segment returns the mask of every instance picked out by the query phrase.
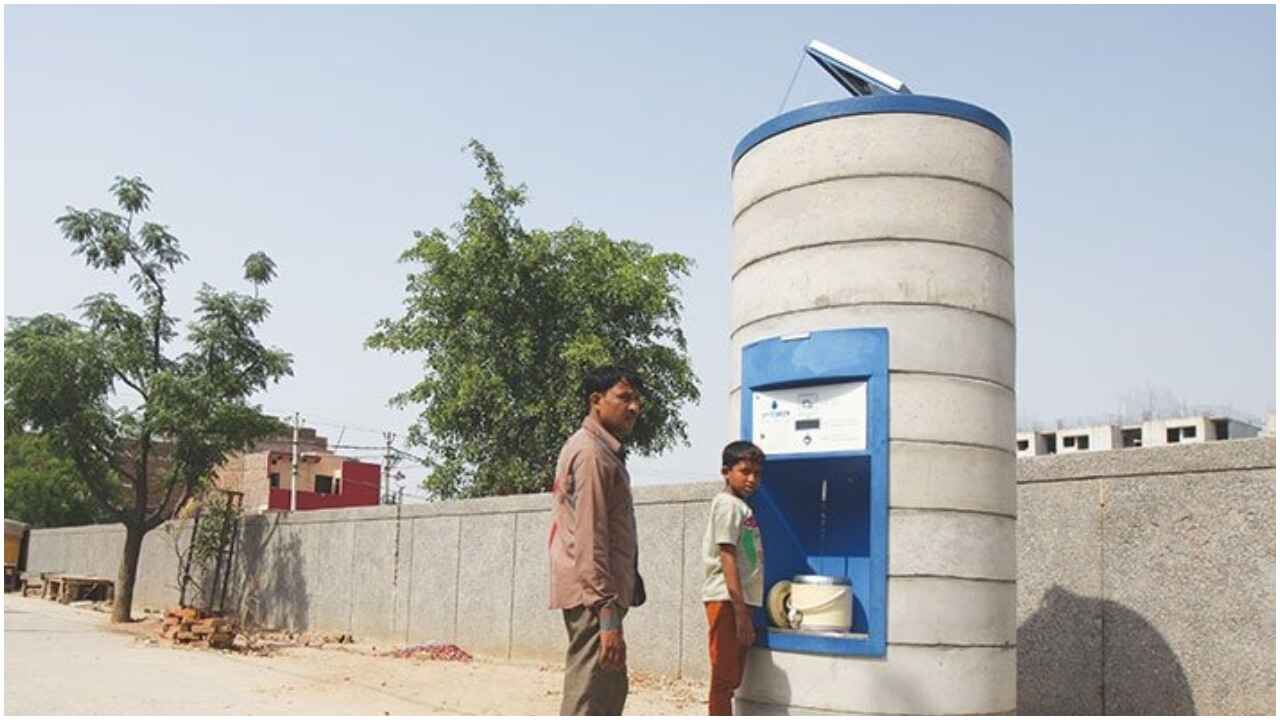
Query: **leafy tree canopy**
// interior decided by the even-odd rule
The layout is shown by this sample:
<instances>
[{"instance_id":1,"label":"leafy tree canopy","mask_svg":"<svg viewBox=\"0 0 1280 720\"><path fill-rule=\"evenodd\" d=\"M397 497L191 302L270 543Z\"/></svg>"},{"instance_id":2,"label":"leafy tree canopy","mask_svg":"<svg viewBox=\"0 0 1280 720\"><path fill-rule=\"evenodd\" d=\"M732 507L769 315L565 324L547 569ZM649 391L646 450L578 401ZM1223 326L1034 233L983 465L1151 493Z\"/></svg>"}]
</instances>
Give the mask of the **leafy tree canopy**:
<instances>
[{"instance_id":1,"label":"leafy tree canopy","mask_svg":"<svg viewBox=\"0 0 1280 720\"><path fill-rule=\"evenodd\" d=\"M108 519L124 523L127 533L112 619L128 620L142 536L169 518L195 492L226 455L280 429L281 424L248 403L248 398L291 372L292 359L286 352L263 344L254 330L269 314L270 304L264 299L204 286L197 292L195 316L188 326L184 352L170 348L178 336L179 319L169 314L168 277L187 258L175 236L164 226L140 218L149 207L152 189L140 178L117 178L111 189L120 212L69 208L56 222L62 234L90 267L115 272L128 267L137 308L110 292L91 295L81 305L83 324L55 314L9 319L5 340L5 405L16 421L42 436L56 455L70 460L75 476Z\"/></svg>"},{"instance_id":2,"label":"leafy tree canopy","mask_svg":"<svg viewBox=\"0 0 1280 720\"><path fill-rule=\"evenodd\" d=\"M4 517L27 523L37 528L76 526L110 521L76 476L73 462L55 453L48 439L37 433L26 432L7 411L4 438Z\"/></svg>"},{"instance_id":3,"label":"leafy tree canopy","mask_svg":"<svg viewBox=\"0 0 1280 720\"><path fill-rule=\"evenodd\" d=\"M254 285L256 298L260 286L270 283L277 275L275 262L264 252L255 252L247 257L243 265L245 279Z\"/></svg>"},{"instance_id":4,"label":"leafy tree canopy","mask_svg":"<svg viewBox=\"0 0 1280 720\"><path fill-rule=\"evenodd\" d=\"M693 261L677 253L657 253L646 243L611 238L606 232L574 224L559 230L524 229L516 212L527 200L525 185L509 186L495 155L474 139L467 146L485 177L486 191L473 191L460 220L448 231L414 232L414 242L400 260L417 266L407 279L404 316L379 321L367 347L423 355L424 378L391 400L394 406L422 405L421 415L409 431L409 443L428 448L432 464L424 487L437 497L468 497L545 491L550 485L559 448L587 412L578 390L586 368L613 363L635 368L647 382L646 404L628 445L643 454L657 454L688 440L680 406L700 399L679 319L682 308L677 281L688 274Z\"/></svg>"}]
</instances>

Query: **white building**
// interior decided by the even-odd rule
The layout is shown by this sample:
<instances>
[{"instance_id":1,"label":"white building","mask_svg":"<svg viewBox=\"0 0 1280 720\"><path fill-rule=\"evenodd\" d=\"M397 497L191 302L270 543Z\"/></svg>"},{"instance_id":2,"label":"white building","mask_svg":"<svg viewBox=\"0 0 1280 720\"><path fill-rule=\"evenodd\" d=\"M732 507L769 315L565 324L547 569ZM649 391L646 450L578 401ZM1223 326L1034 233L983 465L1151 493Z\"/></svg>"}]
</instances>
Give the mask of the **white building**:
<instances>
[{"instance_id":1,"label":"white building","mask_svg":"<svg viewBox=\"0 0 1280 720\"><path fill-rule=\"evenodd\" d=\"M1131 425L1096 425L1040 432L1019 432L1016 436L1017 457L1023 457L1202 442L1254 437L1260 434L1261 429L1251 424L1231 418L1202 415L1188 417L1159 419Z\"/></svg>"},{"instance_id":2,"label":"white building","mask_svg":"<svg viewBox=\"0 0 1280 720\"><path fill-rule=\"evenodd\" d=\"M1121 435L1120 428L1115 425L1097 425L1065 429L1061 429L1056 432L1056 441L1057 453L1062 454L1092 451L1117 449L1121 447Z\"/></svg>"},{"instance_id":3,"label":"white building","mask_svg":"<svg viewBox=\"0 0 1280 720\"><path fill-rule=\"evenodd\" d=\"M1029 432L1017 432L1016 437L1016 456L1021 457L1052 454L1048 449L1052 445L1053 433Z\"/></svg>"},{"instance_id":4,"label":"white building","mask_svg":"<svg viewBox=\"0 0 1280 720\"><path fill-rule=\"evenodd\" d=\"M1262 430L1254 425L1225 417L1194 416L1190 417L1152 420L1142 423L1142 443L1143 447L1256 437Z\"/></svg>"}]
</instances>

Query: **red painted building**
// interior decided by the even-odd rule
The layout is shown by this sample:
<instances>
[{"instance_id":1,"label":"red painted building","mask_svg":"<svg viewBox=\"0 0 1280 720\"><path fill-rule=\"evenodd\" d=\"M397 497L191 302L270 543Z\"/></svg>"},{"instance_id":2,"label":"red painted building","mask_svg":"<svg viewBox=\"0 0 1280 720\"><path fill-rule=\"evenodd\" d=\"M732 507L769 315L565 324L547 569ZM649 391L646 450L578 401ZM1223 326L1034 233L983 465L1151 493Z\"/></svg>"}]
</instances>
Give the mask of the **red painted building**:
<instances>
[{"instance_id":1,"label":"red painted building","mask_svg":"<svg viewBox=\"0 0 1280 720\"><path fill-rule=\"evenodd\" d=\"M311 485L315 490L297 490L297 510L306 510L378 505L380 500L381 469L379 465L344 459L340 460L339 475L332 478L332 484L327 487L316 488L317 484L323 485L323 476L312 473L320 482L313 481ZM291 506L288 482L284 481L282 487L270 486L268 508L275 510L289 510Z\"/></svg>"},{"instance_id":2,"label":"red painted building","mask_svg":"<svg viewBox=\"0 0 1280 720\"><path fill-rule=\"evenodd\" d=\"M328 450L326 439L316 435L313 429L301 429L299 438L298 469L296 488L298 510L326 509L378 505L381 497L381 466L334 454ZM252 452L231 456L214 474L214 483L219 489L243 492L243 508L248 512L291 509L292 456L292 438L275 438L261 442Z\"/></svg>"}]
</instances>

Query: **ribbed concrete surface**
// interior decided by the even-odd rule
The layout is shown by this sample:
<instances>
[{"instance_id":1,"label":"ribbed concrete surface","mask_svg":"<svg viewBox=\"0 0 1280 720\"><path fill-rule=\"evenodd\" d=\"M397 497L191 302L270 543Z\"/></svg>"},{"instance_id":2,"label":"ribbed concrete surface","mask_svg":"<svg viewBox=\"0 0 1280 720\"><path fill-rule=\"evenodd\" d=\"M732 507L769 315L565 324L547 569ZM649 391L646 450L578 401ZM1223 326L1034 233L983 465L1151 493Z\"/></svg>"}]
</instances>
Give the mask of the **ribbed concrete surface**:
<instances>
[{"instance_id":1,"label":"ribbed concrete surface","mask_svg":"<svg viewBox=\"0 0 1280 720\"><path fill-rule=\"evenodd\" d=\"M813 246L794 250L746 266L731 283L731 322L734 330L756 320L798 310L869 303L891 303L937 305L971 310L1009 321L1013 320L1013 268L1007 262L991 254L961 246L914 240L893 239Z\"/></svg>"},{"instance_id":2,"label":"ribbed concrete surface","mask_svg":"<svg viewBox=\"0 0 1280 720\"><path fill-rule=\"evenodd\" d=\"M1015 709L1016 632L1015 323L1011 156L1006 141L983 126L942 116L883 114L830 119L786 131L760 142L737 162L733 177L735 245L732 252L730 430L736 437L740 424L740 348L756 340L797 332L854 327L889 328L890 524L887 654L884 660L762 652L741 693L759 711L882 713L1001 713Z\"/></svg>"},{"instance_id":3,"label":"ribbed concrete surface","mask_svg":"<svg viewBox=\"0 0 1280 720\"><path fill-rule=\"evenodd\" d=\"M1013 516L1017 514L1017 495L1015 485L1002 480L1014 473L1016 459L1008 453L997 449L898 440L890 443L890 482L889 503L891 508L932 508L941 507L964 510L982 511Z\"/></svg>"},{"instance_id":4,"label":"ribbed concrete surface","mask_svg":"<svg viewBox=\"0 0 1280 720\"><path fill-rule=\"evenodd\" d=\"M1010 232L1012 209L1002 195L981 186L942 178L875 176L837 179L783 191L758 201L741 213L735 224L744 241L733 249L732 273L782 248L801 248L820 242L851 242L881 239L930 239L964 245L996 254L1012 264L1014 258ZM858 212L848 212L850 202L856 203Z\"/></svg>"},{"instance_id":5,"label":"ribbed concrete surface","mask_svg":"<svg viewBox=\"0 0 1280 720\"><path fill-rule=\"evenodd\" d=\"M1013 325L1006 320L965 309L931 305L909 305L881 302L797 310L784 316L765 317L741 326L731 335L734 346L738 348L758 340L783 334L799 323L814 331L882 323L895 329L889 338L891 367L895 370L937 372L987 380L1010 388L1014 387L1015 334ZM731 361L731 377L736 385L741 376L741 353L733 353Z\"/></svg>"},{"instance_id":6,"label":"ribbed concrete surface","mask_svg":"<svg viewBox=\"0 0 1280 720\"><path fill-rule=\"evenodd\" d=\"M943 644L1006 646L1015 644L1016 630L1007 621L1009 614L1016 612L1016 595L1009 591L1013 581L996 582L932 577L892 577L889 583L889 593L892 598L888 614L889 636L898 644L936 645Z\"/></svg>"},{"instance_id":7,"label":"ribbed concrete surface","mask_svg":"<svg viewBox=\"0 0 1280 720\"><path fill-rule=\"evenodd\" d=\"M738 694L738 710L744 714L868 713L879 714L985 714L1014 712L1016 703L1016 653L1012 647L983 647L907 646L891 646L885 659L835 663L827 656L770 652L753 648L748 659L743 685Z\"/></svg>"},{"instance_id":8,"label":"ribbed concrete surface","mask_svg":"<svg viewBox=\"0 0 1280 720\"><path fill-rule=\"evenodd\" d=\"M788 189L844 177L888 176L947 178L992 190L1012 203L1011 149L1003 139L986 128L960 120L934 115L886 114L842 117L799 127L765 140L741 158L733 171L734 218L763 197Z\"/></svg>"}]
</instances>

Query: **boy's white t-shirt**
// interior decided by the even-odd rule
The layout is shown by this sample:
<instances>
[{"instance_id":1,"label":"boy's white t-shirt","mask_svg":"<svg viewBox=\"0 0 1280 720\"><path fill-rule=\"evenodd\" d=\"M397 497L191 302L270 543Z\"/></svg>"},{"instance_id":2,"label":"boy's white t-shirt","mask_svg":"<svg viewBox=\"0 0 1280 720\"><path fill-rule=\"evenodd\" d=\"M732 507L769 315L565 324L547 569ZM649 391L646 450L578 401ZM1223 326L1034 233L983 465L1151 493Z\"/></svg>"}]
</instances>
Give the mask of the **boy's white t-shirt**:
<instances>
[{"instance_id":1,"label":"boy's white t-shirt","mask_svg":"<svg viewBox=\"0 0 1280 720\"><path fill-rule=\"evenodd\" d=\"M734 545L740 583L746 604L758 607L762 606L764 579L763 572L764 554L760 531L753 512L747 503L726 488L713 498L703 541L703 550L705 577L702 592L702 601L726 601L730 599L720 559L720 544Z\"/></svg>"}]
</instances>

